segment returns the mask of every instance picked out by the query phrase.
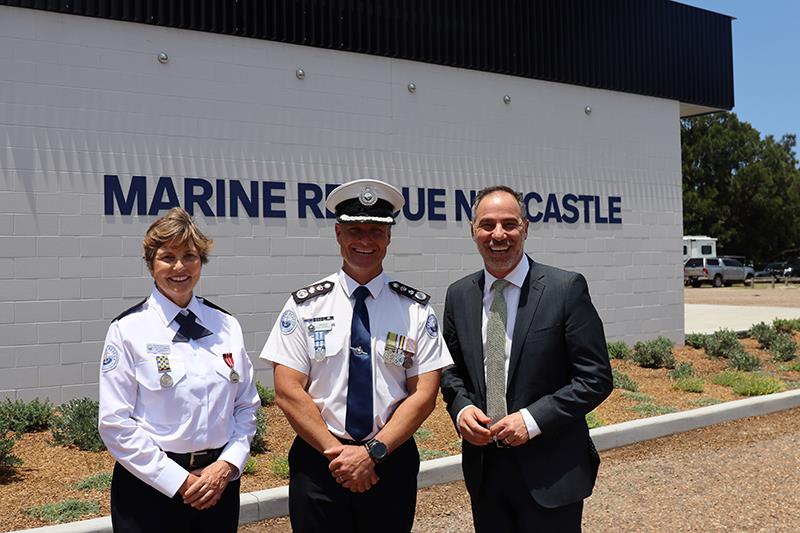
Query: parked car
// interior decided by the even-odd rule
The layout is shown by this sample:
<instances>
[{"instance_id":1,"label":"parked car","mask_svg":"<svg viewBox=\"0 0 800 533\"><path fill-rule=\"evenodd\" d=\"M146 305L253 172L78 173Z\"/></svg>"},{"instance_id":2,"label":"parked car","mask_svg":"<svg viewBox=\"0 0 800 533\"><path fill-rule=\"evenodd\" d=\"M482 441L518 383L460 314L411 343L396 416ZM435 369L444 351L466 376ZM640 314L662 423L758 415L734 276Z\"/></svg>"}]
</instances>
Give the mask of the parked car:
<instances>
[{"instance_id":1,"label":"parked car","mask_svg":"<svg viewBox=\"0 0 800 533\"><path fill-rule=\"evenodd\" d=\"M763 269L755 272L755 277L758 278L770 278L768 277L780 278L784 276L784 271L788 265L786 261L780 261L776 262L771 262L765 265Z\"/></svg>"},{"instance_id":2,"label":"parked car","mask_svg":"<svg viewBox=\"0 0 800 533\"><path fill-rule=\"evenodd\" d=\"M753 268L743 265L738 259L719 257L721 258L690 258L684 265L684 283L698 288L701 284L707 283L715 287L729 286L735 283L750 284L755 274Z\"/></svg>"},{"instance_id":3,"label":"parked car","mask_svg":"<svg viewBox=\"0 0 800 533\"><path fill-rule=\"evenodd\" d=\"M783 276L787 278L793 278L800 277L800 258L795 258L794 260L788 261L785 268L783 272Z\"/></svg>"}]
</instances>

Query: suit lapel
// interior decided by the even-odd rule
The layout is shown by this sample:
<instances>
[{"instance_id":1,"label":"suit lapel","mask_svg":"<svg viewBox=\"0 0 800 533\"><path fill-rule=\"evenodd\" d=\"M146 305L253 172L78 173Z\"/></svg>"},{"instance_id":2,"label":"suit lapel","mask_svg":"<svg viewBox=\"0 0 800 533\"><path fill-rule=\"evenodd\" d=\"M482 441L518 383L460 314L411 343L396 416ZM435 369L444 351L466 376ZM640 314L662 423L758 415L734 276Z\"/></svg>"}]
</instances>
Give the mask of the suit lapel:
<instances>
[{"instance_id":1,"label":"suit lapel","mask_svg":"<svg viewBox=\"0 0 800 533\"><path fill-rule=\"evenodd\" d=\"M539 271L536 264L528 257L530 269L521 289L520 299L512 339L507 386L511 384L515 371L518 366L524 342L533 321L545 285L540 281L543 276Z\"/></svg>"},{"instance_id":2,"label":"suit lapel","mask_svg":"<svg viewBox=\"0 0 800 533\"><path fill-rule=\"evenodd\" d=\"M483 269L474 276L464 302L464 313L467 329L467 336L465 347L469 347L471 353L465 355L465 363L469 368L469 374L476 377L479 394L484 404L486 391L483 352L482 330L483 296L485 277Z\"/></svg>"}]
</instances>

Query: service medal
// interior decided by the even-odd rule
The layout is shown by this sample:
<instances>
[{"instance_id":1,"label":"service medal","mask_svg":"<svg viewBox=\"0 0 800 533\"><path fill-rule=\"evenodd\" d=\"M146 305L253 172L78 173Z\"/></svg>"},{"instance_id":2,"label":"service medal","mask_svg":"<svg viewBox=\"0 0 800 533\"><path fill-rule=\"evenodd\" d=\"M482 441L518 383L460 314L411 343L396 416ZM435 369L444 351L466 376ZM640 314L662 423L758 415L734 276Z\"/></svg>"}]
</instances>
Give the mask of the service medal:
<instances>
[{"instance_id":1,"label":"service medal","mask_svg":"<svg viewBox=\"0 0 800 533\"><path fill-rule=\"evenodd\" d=\"M170 374L166 373L163 373L160 378L160 385L164 388L170 388L174 385L173 379Z\"/></svg>"},{"instance_id":2,"label":"service medal","mask_svg":"<svg viewBox=\"0 0 800 533\"><path fill-rule=\"evenodd\" d=\"M240 377L238 373L233 369L231 369L230 374L230 381L233 383L239 383L240 379Z\"/></svg>"},{"instance_id":3,"label":"service medal","mask_svg":"<svg viewBox=\"0 0 800 533\"><path fill-rule=\"evenodd\" d=\"M403 362L402 364L403 368L408 369L409 369L413 366L413 362L411 357L406 357Z\"/></svg>"}]
</instances>

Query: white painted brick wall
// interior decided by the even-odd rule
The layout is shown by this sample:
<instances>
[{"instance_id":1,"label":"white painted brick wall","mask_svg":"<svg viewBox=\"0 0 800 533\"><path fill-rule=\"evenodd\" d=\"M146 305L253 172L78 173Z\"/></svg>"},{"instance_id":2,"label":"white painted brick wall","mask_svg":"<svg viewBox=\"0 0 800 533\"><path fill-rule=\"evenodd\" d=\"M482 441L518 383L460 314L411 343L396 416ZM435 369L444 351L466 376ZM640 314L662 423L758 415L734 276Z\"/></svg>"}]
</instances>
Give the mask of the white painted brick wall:
<instances>
[{"instance_id":1,"label":"white painted brick wall","mask_svg":"<svg viewBox=\"0 0 800 533\"><path fill-rule=\"evenodd\" d=\"M147 176L150 195L159 176L171 176L181 199L183 178L240 180L247 190L250 180L282 182L286 218L206 217L196 212L198 222L217 242L197 291L239 317L250 354L256 356L289 292L337 270L341 263L331 221L297 217L297 183L339 183L354 178L379 177L412 190L411 208L417 210L417 187L445 188L447 221L398 221L384 266L401 281L432 293L434 307L441 312L446 286L482 265L465 221L455 222L453 193L501 182L525 191L622 196L623 225L532 223L526 249L537 260L584 273L610 338L631 342L661 334L679 340L683 330L681 255L682 218L678 102L403 61L224 36L0 7L0 246L0 399L46 396L57 402L96 394L97 366L109 321L148 294L153 283L141 259L142 235L156 216L103 215L103 174L117 174L126 187L133 175ZM267 365L254 361L260 381L272 381ZM171 56L163 66L155 58L163 50ZM293 75L297 67L307 70L303 82ZM414 96L405 89L409 80L418 84ZM510 107L501 103L504 93L513 96Z\"/></svg>"}]
</instances>

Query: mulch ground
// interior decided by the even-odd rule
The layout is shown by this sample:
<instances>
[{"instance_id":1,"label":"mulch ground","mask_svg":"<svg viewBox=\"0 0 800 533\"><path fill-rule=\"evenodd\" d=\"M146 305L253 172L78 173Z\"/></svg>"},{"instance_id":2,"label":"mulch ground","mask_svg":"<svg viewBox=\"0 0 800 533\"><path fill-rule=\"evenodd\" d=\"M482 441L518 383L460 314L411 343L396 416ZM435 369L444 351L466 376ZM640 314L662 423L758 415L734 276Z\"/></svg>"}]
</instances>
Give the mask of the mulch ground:
<instances>
[{"instance_id":1,"label":"mulch ground","mask_svg":"<svg viewBox=\"0 0 800 533\"><path fill-rule=\"evenodd\" d=\"M107 452L95 453L51 445L49 432L22 435L12 452L24 461L12 474L0 475L0 531L10 531L47 525L25 513L28 507L75 498L94 501L100 505L100 513L83 518L109 515L108 492L95 490L83 491L73 488L76 482L98 473L112 471L113 461ZM726 360L709 358L703 351L687 347L676 347L673 352L678 362L691 361L696 375L704 379L704 392L692 393L673 390L667 369L643 369L630 362L614 360L611 365L631 378L639 385L639 392L650 397L650 402L657 406L674 410L684 410L714 402L740 399L730 389L711 383L710 377L726 368ZM242 492L249 492L287 484L285 479L273 471L273 465L287 455L294 433L276 406L264 407L269 426L267 438L268 452L255 456L256 472L242 477ZM460 443L441 399L435 411L418 432L417 442L424 459L460 453ZM641 402L616 389L595 413L605 425L641 418L646 415L632 409ZM769 354L758 348L756 341L743 339L746 349L760 358L766 371L796 386L800 380L800 372L785 370L786 364L771 363ZM736 289L714 289L711 293L722 299L727 293L739 299ZM792 301L798 292L782 293L782 299L777 305L786 305L785 299ZM795 340L800 342L800 334L795 334ZM704 290L691 288L687 292Z\"/></svg>"}]
</instances>

